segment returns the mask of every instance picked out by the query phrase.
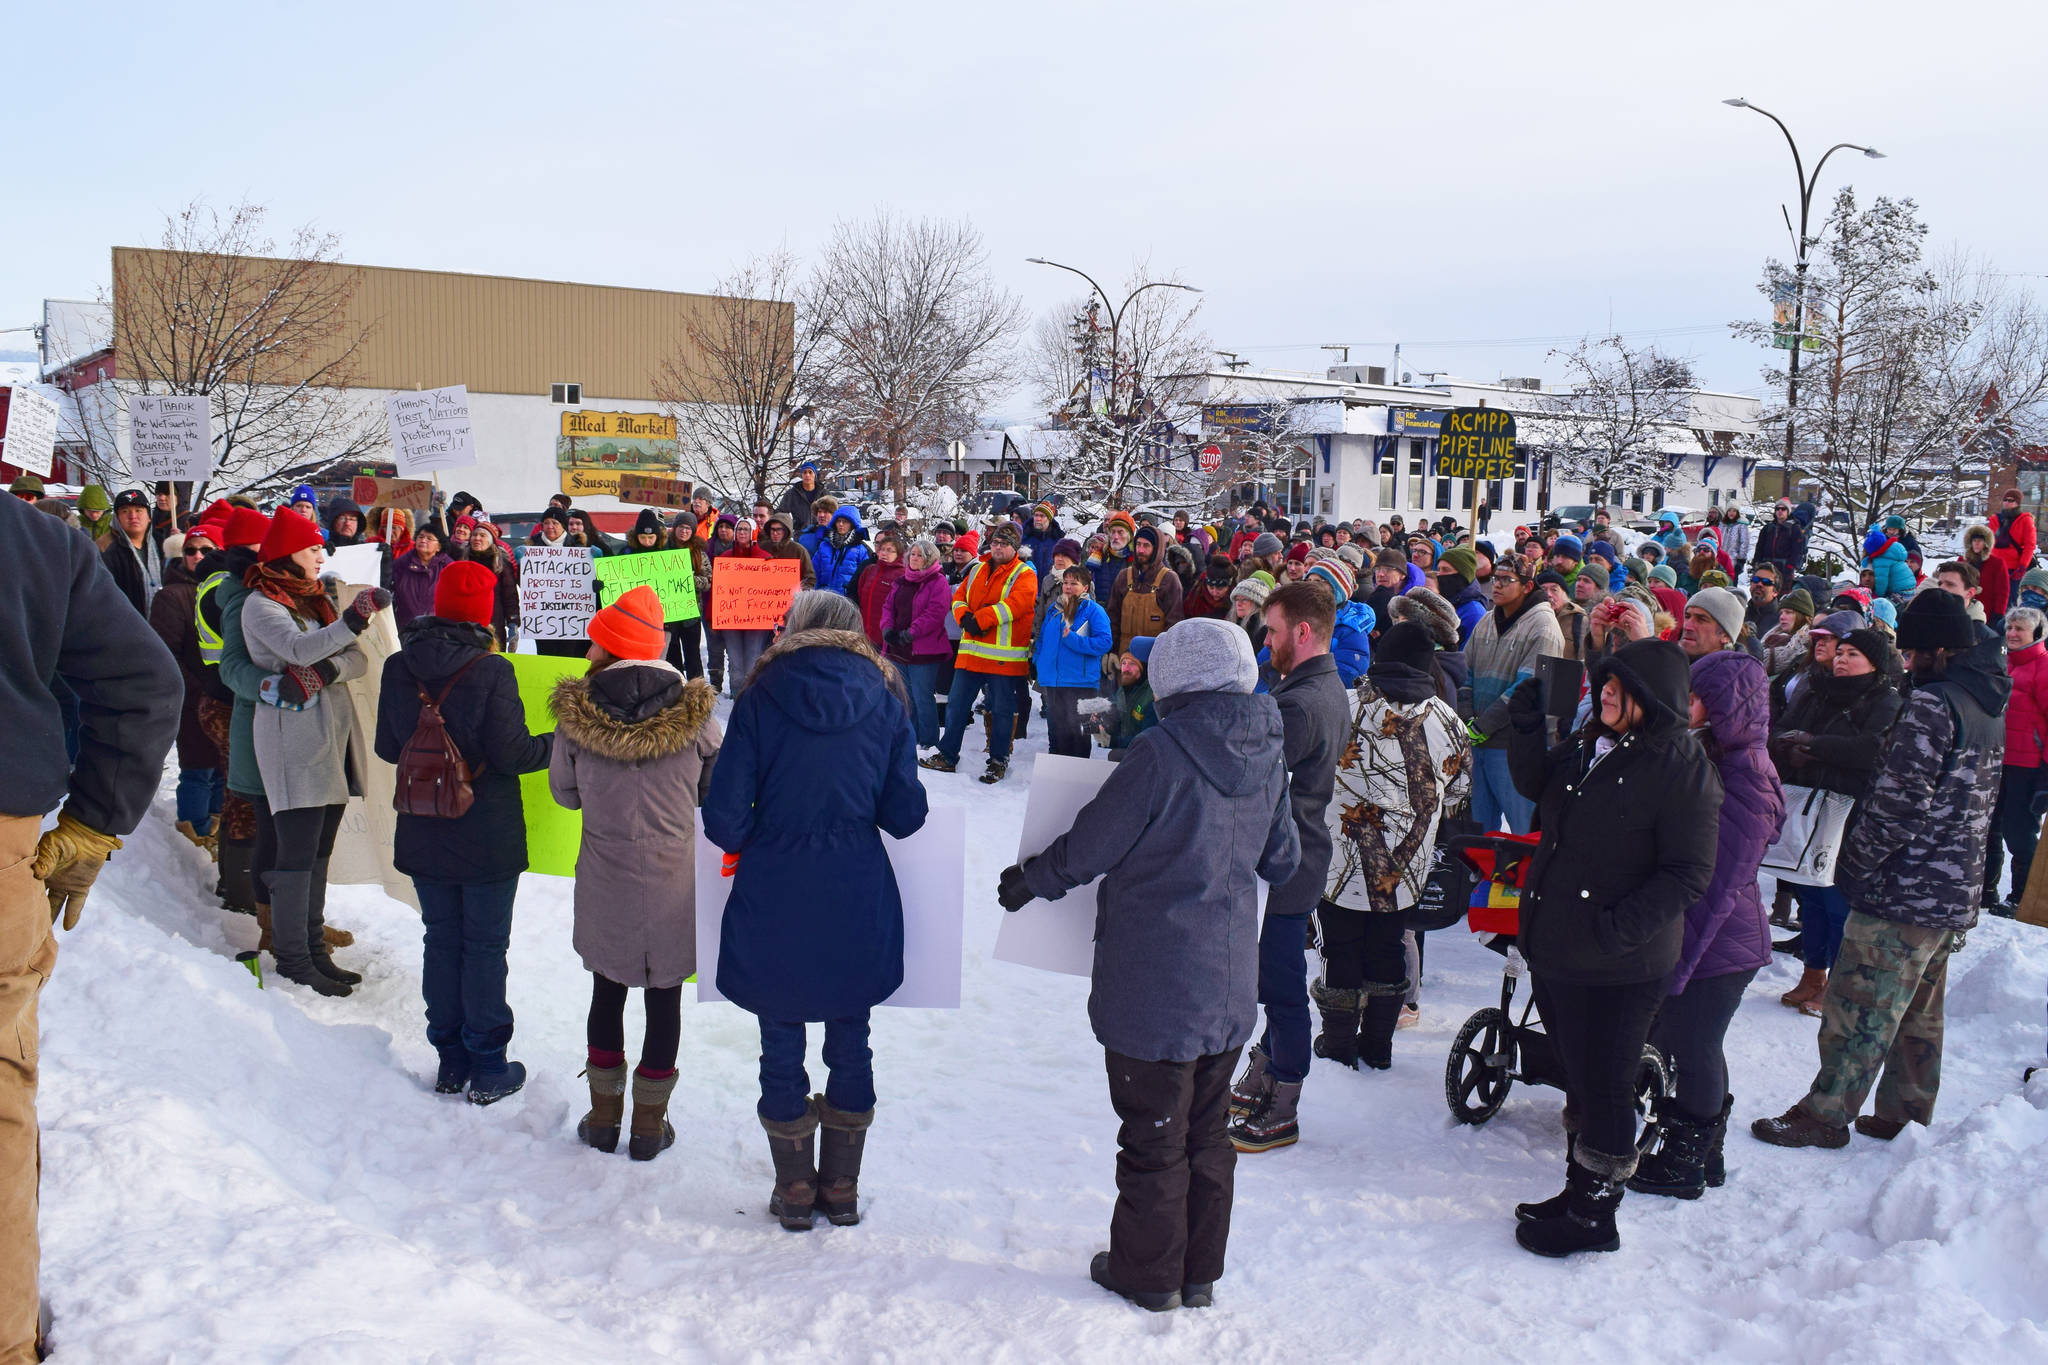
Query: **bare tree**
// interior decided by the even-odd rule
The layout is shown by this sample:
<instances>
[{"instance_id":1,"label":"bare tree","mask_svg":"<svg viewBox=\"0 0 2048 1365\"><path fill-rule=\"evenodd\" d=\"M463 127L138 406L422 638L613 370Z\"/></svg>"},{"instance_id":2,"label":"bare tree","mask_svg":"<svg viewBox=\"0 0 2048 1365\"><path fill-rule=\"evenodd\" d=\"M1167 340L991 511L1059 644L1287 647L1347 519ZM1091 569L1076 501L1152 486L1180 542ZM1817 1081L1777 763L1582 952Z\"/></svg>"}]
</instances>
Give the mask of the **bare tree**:
<instances>
[{"instance_id":1,"label":"bare tree","mask_svg":"<svg viewBox=\"0 0 2048 1365\"><path fill-rule=\"evenodd\" d=\"M1198 321L1202 297L1187 290L1151 286L1180 284L1173 275L1153 279L1144 262L1138 262L1126 281L1124 301L1114 310L1093 296L1068 308L1058 329L1041 323L1031 369L1041 398L1054 407L1056 425L1076 433L1075 453L1052 471L1053 486L1063 493L1105 497L1114 505L1127 505L1134 495L1163 494L1182 485L1180 464L1193 459L1187 441L1200 433L1199 404L1213 352L1211 342ZM1056 355L1058 338L1064 338L1066 356ZM1068 385L1064 394L1054 391L1055 382Z\"/></svg>"},{"instance_id":2,"label":"bare tree","mask_svg":"<svg viewBox=\"0 0 2048 1365\"><path fill-rule=\"evenodd\" d=\"M694 315L673 350L659 362L651 382L664 411L676 419L685 457L697 475L729 493L750 491L756 499L768 499L770 485L788 477L803 457L802 431L812 409L804 396L818 337L807 299L800 297L799 264L792 254L781 250L749 260L713 286L706 306Z\"/></svg>"},{"instance_id":3,"label":"bare tree","mask_svg":"<svg viewBox=\"0 0 2048 1365\"><path fill-rule=\"evenodd\" d=\"M904 221L884 213L863 223L838 223L813 276L812 295L816 334L814 407L817 430L837 454L844 473L862 459L885 471L895 501L903 501L906 451L965 435L983 408L1010 380L1011 340L1023 317L1019 302L990 279L980 235L968 222Z\"/></svg>"},{"instance_id":4,"label":"bare tree","mask_svg":"<svg viewBox=\"0 0 2048 1365\"><path fill-rule=\"evenodd\" d=\"M1806 285L1807 339L1816 353L1804 368L1796 412L1785 408L1785 374L1765 372L1778 400L1764 415L1769 428L1794 419L1794 461L1819 486L1824 504L1847 512L1856 532L1893 512L1911 517L1972 500L1985 490L1985 433L2033 440L2048 419L2048 314L1999 276L1958 253L1923 265L1924 225L1912 200L1879 197L1865 210L1846 187L1837 197ZM1737 323L1736 334L1769 342L1770 323ZM1767 298L1786 274L1781 264L1768 262L1763 283Z\"/></svg>"},{"instance_id":5,"label":"bare tree","mask_svg":"<svg viewBox=\"0 0 2048 1365\"><path fill-rule=\"evenodd\" d=\"M214 480L241 490L286 485L333 461L363 458L380 449L386 438L382 406L351 393L357 354L377 324L356 320L351 308L359 273L340 264L340 239L303 225L282 248L264 232L265 207L244 202L220 213L196 201L168 217L158 250L118 253L112 296L119 377L99 402L83 405L89 447L85 460L100 480L126 481L127 473L113 439L127 397L136 394L206 394L214 425Z\"/></svg>"},{"instance_id":6,"label":"bare tree","mask_svg":"<svg viewBox=\"0 0 2048 1365\"><path fill-rule=\"evenodd\" d=\"M1568 350L1551 351L1565 360L1569 377L1562 391L1540 397L1543 414L1524 442L1548 452L1563 479L1586 484L1597 503L1624 491L1662 489L1671 481L1667 446L1688 432L1696 383L1688 361L1661 353L1653 347L1636 348L1615 337L1583 339Z\"/></svg>"}]
</instances>

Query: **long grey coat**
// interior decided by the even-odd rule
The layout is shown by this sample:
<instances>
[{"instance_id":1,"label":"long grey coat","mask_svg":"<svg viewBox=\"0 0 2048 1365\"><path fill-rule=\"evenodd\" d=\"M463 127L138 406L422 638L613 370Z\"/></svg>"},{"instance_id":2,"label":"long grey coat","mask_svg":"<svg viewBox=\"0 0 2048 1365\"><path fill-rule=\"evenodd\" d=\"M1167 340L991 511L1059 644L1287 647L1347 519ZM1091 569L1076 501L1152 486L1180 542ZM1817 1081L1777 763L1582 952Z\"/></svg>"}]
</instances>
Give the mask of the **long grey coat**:
<instances>
[{"instance_id":1,"label":"long grey coat","mask_svg":"<svg viewBox=\"0 0 2048 1365\"><path fill-rule=\"evenodd\" d=\"M628 987L675 987L696 971L694 811L707 793L722 735L712 713L716 696L702 679L685 682L677 699L642 720L628 723L605 709L592 697L590 677L558 681L550 699L557 726L549 773L550 792L561 806L583 811L583 830L575 883L573 944L587 969ZM607 669L662 670L673 676L667 666L626 662Z\"/></svg>"},{"instance_id":2,"label":"long grey coat","mask_svg":"<svg viewBox=\"0 0 2048 1365\"><path fill-rule=\"evenodd\" d=\"M355 725L352 705L339 689L367 671L367 660L350 627L341 620L316 628L261 592L250 591L241 603L242 636L251 663L268 673L280 673L289 663L305 667L330 659L337 677L299 712L257 703L252 718L253 749L268 803L272 811L343 804L361 790L361 776L367 772L367 744Z\"/></svg>"}]
</instances>

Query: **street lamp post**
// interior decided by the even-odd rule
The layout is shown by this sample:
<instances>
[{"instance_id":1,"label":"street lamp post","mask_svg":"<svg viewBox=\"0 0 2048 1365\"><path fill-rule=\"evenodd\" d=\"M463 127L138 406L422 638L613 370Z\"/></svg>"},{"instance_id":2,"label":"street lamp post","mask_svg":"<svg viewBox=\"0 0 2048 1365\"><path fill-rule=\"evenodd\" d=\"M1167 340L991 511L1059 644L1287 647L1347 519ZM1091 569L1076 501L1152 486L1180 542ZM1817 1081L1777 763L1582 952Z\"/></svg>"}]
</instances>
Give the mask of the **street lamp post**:
<instances>
[{"instance_id":1,"label":"street lamp post","mask_svg":"<svg viewBox=\"0 0 2048 1365\"><path fill-rule=\"evenodd\" d=\"M1120 364L1119 337L1120 322L1124 312L1138 295L1150 289L1165 288L1201 293L1201 289L1181 283L1166 281L1146 282L1131 290L1120 304L1112 303L1106 291L1090 276L1077 268L1043 258L1031 257L1026 262L1064 270L1083 278L1110 313L1110 332L1111 358L1108 393L1110 405L1114 407L1118 385L1118 369ZM1089 378L1092 389L1092 374Z\"/></svg>"},{"instance_id":2,"label":"street lamp post","mask_svg":"<svg viewBox=\"0 0 2048 1365\"><path fill-rule=\"evenodd\" d=\"M1797 393L1804 336L1804 283L1808 265L1810 207L1819 176L1828 158L1837 150L1857 150L1870 159L1882 159L1885 154L1872 147L1846 143L1836 143L1822 154L1810 177L1806 175L1797 144L1784 122L1775 115L1740 97L1723 100L1726 105L1756 112L1770 119L1784 135L1793 155L1801 209L1795 242L1795 279L1793 323L1788 371L1787 410L1784 457L1789 479L1793 459Z\"/></svg>"}]
</instances>

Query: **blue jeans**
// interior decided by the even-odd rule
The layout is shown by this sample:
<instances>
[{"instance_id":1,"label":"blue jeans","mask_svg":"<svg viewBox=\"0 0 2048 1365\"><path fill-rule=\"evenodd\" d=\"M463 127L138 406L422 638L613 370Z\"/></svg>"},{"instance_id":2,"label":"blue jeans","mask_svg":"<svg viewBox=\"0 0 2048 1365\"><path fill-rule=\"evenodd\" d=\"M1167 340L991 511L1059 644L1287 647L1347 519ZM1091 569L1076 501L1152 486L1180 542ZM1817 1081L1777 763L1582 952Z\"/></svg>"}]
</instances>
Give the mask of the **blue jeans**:
<instances>
[{"instance_id":1,"label":"blue jeans","mask_svg":"<svg viewBox=\"0 0 2048 1365\"><path fill-rule=\"evenodd\" d=\"M1306 941L1308 915L1268 915L1264 918L1259 943L1258 1001L1265 1009L1266 1029L1258 1046L1267 1055L1271 1074L1281 1082L1299 1082L1305 1077L1311 1061L1309 1000L1307 988Z\"/></svg>"},{"instance_id":2,"label":"blue jeans","mask_svg":"<svg viewBox=\"0 0 2048 1365\"><path fill-rule=\"evenodd\" d=\"M789 1122L803 1117L811 1091L805 1064L807 1040L805 1022L758 1019L762 1045L759 1072L761 1096L756 1109L761 1117L775 1122ZM869 1012L824 1022L823 1059L829 1073L824 1097L838 1110L858 1114L874 1108L875 1094L869 1034Z\"/></svg>"},{"instance_id":3,"label":"blue jeans","mask_svg":"<svg viewBox=\"0 0 2048 1365\"><path fill-rule=\"evenodd\" d=\"M429 1042L442 1052L461 1046L473 1056L503 1052L512 1037L514 1019L506 999L507 957L517 877L487 883L454 883L412 879L422 910L425 936L422 984Z\"/></svg>"},{"instance_id":4,"label":"blue jeans","mask_svg":"<svg viewBox=\"0 0 2048 1365\"><path fill-rule=\"evenodd\" d=\"M989 758L995 762L1007 762L1011 754L1019 692L1026 680L1016 677L976 672L956 667L947 702L944 733L939 742L940 753L948 762L957 763L967 726L971 718L976 697L986 688L986 699L992 718Z\"/></svg>"},{"instance_id":5,"label":"blue jeans","mask_svg":"<svg viewBox=\"0 0 2048 1365\"><path fill-rule=\"evenodd\" d=\"M1810 968L1823 970L1832 969L1838 954L1850 908L1846 898L1840 890L1832 886L1792 885L1793 895L1801 910L1801 941L1805 965Z\"/></svg>"},{"instance_id":6,"label":"blue jeans","mask_svg":"<svg viewBox=\"0 0 2048 1365\"><path fill-rule=\"evenodd\" d=\"M180 768L175 797L176 820L190 823L198 834L204 835L211 832L214 818L222 808L225 791L224 775L216 768L188 769Z\"/></svg>"},{"instance_id":7,"label":"blue jeans","mask_svg":"<svg viewBox=\"0 0 2048 1365\"><path fill-rule=\"evenodd\" d=\"M940 667L939 662L904 664L901 670L910 695L916 743L921 747L932 747L939 743L940 729L936 698L937 681Z\"/></svg>"},{"instance_id":8,"label":"blue jeans","mask_svg":"<svg viewBox=\"0 0 2048 1365\"><path fill-rule=\"evenodd\" d=\"M1472 751L1474 761L1471 800L1473 817L1485 831L1496 829L1504 822L1508 831L1524 835L1531 831L1535 805L1516 790L1509 773L1507 750L1480 748Z\"/></svg>"}]
</instances>

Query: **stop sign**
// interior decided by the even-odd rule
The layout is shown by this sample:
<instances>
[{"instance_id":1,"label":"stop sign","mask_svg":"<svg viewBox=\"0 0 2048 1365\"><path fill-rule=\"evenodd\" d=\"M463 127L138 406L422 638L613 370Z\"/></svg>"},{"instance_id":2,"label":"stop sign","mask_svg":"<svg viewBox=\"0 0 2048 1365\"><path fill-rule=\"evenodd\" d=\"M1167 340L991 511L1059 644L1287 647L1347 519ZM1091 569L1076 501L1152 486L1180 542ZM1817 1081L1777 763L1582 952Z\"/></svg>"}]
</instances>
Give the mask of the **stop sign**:
<instances>
[{"instance_id":1,"label":"stop sign","mask_svg":"<svg viewBox=\"0 0 2048 1365\"><path fill-rule=\"evenodd\" d=\"M1212 473L1220 469L1222 461L1222 452L1220 447L1213 443L1200 448L1198 460L1198 466L1201 472Z\"/></svg>"}]
</instances>

